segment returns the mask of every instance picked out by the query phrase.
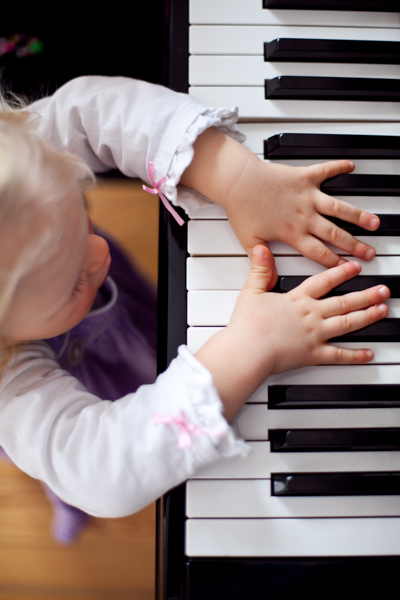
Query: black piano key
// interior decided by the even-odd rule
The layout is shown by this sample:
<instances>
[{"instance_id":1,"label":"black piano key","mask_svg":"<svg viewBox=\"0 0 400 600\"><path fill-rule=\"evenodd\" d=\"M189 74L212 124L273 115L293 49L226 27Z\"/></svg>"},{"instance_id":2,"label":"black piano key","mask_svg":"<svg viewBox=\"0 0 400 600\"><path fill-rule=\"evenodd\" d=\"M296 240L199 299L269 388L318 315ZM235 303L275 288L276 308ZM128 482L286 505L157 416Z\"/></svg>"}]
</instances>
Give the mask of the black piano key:
<instances>
[{"instance_id":1,"label":"black piano key","mask_svg":"<svg viewBox=\"0 0 400 600\"><path fill-rule=\"evenodd\" d=\"M326 218L348 232L357 237L360 236L400 236L400 214L379 214L380 221L380 225L378 229L374 231L368 231L358 226L334 217L324 215Z\"/></svg>"},{"instance_id":2,"label":"black piano key","mask_svg":"<svg viewBox=\"0 0 400 600\"><path fill-rule=\"evenodd\" d=\"M385 275L367 276L359 275L338 286L329 292L326 297L338 296L350 292L357 291L361 291L377 285L385 285L390 289L392 298L400 298L400 276L396 275ZM295 288L308 278L310 276L278 276L278 283L272 291L279 293L285 293Z\"/></svg>"},{"instance_id":3,"label":"black piano key","mask_svg":"<svg viewBox=\"0 0 400 600\"><path fill-rule=\"evenodd\" d=\"M375 472L365 473L352 472L348 473L305 473L283 474L272 474L271 479L271 496L327 496L350 495L395 495L400 494L400 472Z\"/></svg>"},{"instance_id":4,"label":"black piano key","mask_svg":"<svg viewBox=\"0 0 400 600\"><path fill-rule=\"evenodd\" d=\"M278 38L269 42L264 43L264 61L318 62L384 64L400 64L400 43L396 42L361 40L353 40Z\"/></svg>"},{"instance_id":5,"label":"black piano key","mask_svg":"<svg viewBox=\"0 0 400 600\"><path fill-rule=\"evenodd\" d=\"M281 133L264 140L264 159L321 158L331 159L336 158L348 158L355 159L359 158L378 159L390 158L395 159L400 159L400 136L356 135L324 134L286 133Z\"/></svg>"},{"instance_id":6,"label":"black piano key","mask_svg":"<svg viewBox=\"0 0 400 600\"><path fill-rule=\"evenodd\" d=\"M395 451L400 450L400 428L356 428L352 429L291 429L287 430L281 429L273 430L269 430L268 438L270 442L272 452L312 452L353 451Z\"/></svg>"},{"instance_id":7,"label":"black piano key","mask_svg":"<svg viewBox=\"0 0 400 600\"><path fill-rule=\"evenodd\" d=\"M382 0L380 3L379 0L263 0L263 9L289 9L312 10L369 11L380 12L399 12L399 6L398 0Z\"/></svg>"},{"instance_id":8,"label":"black piano key","mask_svg":"<svg viewBox=\"0 0 400 600\"><path fill-rule=\"evenodd\" d=\"M366 408L400 407L400 384L383 384L381 385L287 385L268 386L268 410L297 409Z\"/></svg>"},{"instance_id":9,"label":"black piano key","mask_svg":"<svg viewBox=\"0 0 400 600\"><path fill-rule=\"evenodd\" d=\"M394 102L400 101L400 80L344 77L317 77L295 76L279 76L272 79L265 80L265 99L308 100L328 100Z\"/></svg>"},{"instance_id":10,"label":"black piano key","mask_svg":"<svg viewBox=\"0 0 400 600\"><path fill-rule=\"evenodd\" d=\"M374 196L378 195L383 196L400 196L400 175L365 175L343 174L324 181L321 186L321 190L328 195L363 195Z\"/></svg>"}]
</instances>

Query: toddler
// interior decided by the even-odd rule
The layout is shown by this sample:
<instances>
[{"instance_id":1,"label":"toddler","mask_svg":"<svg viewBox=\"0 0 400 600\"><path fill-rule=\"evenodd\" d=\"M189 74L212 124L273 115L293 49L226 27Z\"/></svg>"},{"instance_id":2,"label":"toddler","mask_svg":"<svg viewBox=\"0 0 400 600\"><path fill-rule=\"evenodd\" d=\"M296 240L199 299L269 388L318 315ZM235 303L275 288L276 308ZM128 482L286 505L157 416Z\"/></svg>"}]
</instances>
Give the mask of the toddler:
<instances>
[{"instance_id":1,"label":"toddler","mask_svg":"<svg viewBox=\"0 0 400 600\"><path fill-rule=\"evenodd\" d=\"M0 121L0 335L2 367L0 386L0 444L9 458L24 471L42 482L61 515L56 535L62 541L72 541L87 514L114 518L136 512L192 475L200 467L223 456L246 454L247 446L236 437L229 423L258 386L271 374L308 365L327 363L365 363L372 359L372 351L342 349L326 344L328 340L386 317L389 291L384 285L349 295L319 300L333 288L361 272L360 264L341 258L324 243L328 242L366 261L374 257L374 249L358 241L321 215L335 216L374 231L380 224L377 217L323 194L318 188L324 179L353 170L351 161L336 161L304 169L263 163L242 145L244 137L237 128L237 109L213 109L159 86L120 77L93 77L73 79L50 97L37 101L24 109L12 110L3 100ZM128 177L138 177L150 184L151 163L155 166L154 182L164 178L162 191L171 203L188 210L217 201L224 207L236 235L251 258L251 269L228 326L193 355L184 345L165 372L155 377L155 304L150 292L111 243L111 249L103 237L95 234L86 213L82 191L95 173L117 168ZM282 296L270 292L278 275L267 241L281 240L329 269Z\"/></svg>"}]
</instances>

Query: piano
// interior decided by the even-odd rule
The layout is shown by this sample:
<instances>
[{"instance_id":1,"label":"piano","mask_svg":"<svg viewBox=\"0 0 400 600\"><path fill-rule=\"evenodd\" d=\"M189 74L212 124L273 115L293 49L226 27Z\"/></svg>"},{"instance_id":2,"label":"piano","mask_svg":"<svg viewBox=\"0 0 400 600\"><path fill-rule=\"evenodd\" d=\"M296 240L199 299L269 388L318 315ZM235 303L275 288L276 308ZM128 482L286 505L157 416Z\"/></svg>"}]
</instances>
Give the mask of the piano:
<instances>
[{"instance_id":1,"label":"piano","mask_svg":"<svg viewBox=\"0 0 400 600\"><path fill-rule=\"evenodd\" d=\"M219 461L199 471L193 479L167 493L157 505L157 600L288 600L293 598L366 600L397 594L400 565L400 71L400 0L167 0L165 6L167 41L166 85L211 106L240 106L240 128L247 136L246 145L262 160L301 166L343 157L354 159L356 171L324 183L324 191L381 216L381 228L374 233L348 226L350 231L376 248L376 258L364 264L361 275L333 292L338 294L384 282L392 289L387 320L333 342L346 347L372 347L376 356L370 365L316 366L271 376L247 402L233 425L254 450L250 457ZM249 261L234 234L221 207L214 205L193 213L181 229L164 209L160 221L159 342L159 371L164 370L176 354L177 346L186 343L194 352L214 333L227 324L249 268ZM276 292L285 292L322 268L281 243L271 243L279 275Z\"/></svg>"}]
</instances>

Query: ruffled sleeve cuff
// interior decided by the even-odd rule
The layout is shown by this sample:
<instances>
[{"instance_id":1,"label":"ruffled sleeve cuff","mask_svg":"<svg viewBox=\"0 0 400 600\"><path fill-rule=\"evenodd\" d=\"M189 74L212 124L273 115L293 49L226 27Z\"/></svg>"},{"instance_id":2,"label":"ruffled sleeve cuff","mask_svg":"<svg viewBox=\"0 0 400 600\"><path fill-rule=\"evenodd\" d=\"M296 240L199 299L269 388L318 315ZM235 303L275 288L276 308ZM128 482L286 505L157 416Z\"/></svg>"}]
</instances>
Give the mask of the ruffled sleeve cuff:
<instances>
[{"instance_id":1,"label":"ruffled sleeve cuff","mask_svg":"<svg viewBox=\"0 0 400 600\"><path fill-rule=\"evenodd\" d=\"M179 206L184 209L187 214L203 206L214 204L211 200L194 190L178 184L183 173L193 160L194 152L193 145L197 138L207 129L214 126L227 135L241 143L245 141L246 137L236 126L238 119L238 108L234 107L230 110L224 108L214 109L209 109L204 113L199 115L187 130L182 139L173 158L170 168L167 174L167 180L164 187L164 194L174 205Z\"/></svg>"},{"instance_id":2,"label":"ruffled sleeve cuff","mask_svg":"<svg viewBox=\"0 0 400 600\"><path fill-rule=\"evenodd\" d=\"M222 457L247 456L251 451L251 447L235 435L234 430L222 415L223 406L213 382L211 374L192 354L186 346L181 346L178 351L177 365L190 397L189 402L190 406L187 411L187 418L189 423L195 426L191 439L192 453L196 464L196 468L201 467Z\"/></svg>"}]
</instances>

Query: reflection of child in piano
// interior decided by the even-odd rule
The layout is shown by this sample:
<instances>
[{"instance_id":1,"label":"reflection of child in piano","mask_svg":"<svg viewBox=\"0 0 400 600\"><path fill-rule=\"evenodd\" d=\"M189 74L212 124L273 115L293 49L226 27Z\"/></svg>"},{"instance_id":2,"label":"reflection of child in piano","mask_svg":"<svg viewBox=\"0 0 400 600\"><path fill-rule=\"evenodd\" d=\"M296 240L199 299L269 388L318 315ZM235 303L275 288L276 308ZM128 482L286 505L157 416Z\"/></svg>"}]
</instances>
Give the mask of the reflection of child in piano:
<instances>
[{"instance_id":1,"label":"reflection of child in piano","mask_svg":"<svg viewBox=\"0 0 400 600\"><path fill-rule=\"evenodd\" d=\"M0 443L12 461L44 484L58 511L57 534L62 541L71 541L85 520L82 511L104 517L123 516L137 511L211 461L246 451L227 423L268 374L317 363L361 363L371 360L371 351L335 350L325 340L386 317L389 291L384 286L338 298L317 300L332 288L359 273L359 264L340 259L318 239L328 241L368 260L370 249L324 219L320 213L336 216L374 230L378 225L373 216L327 197L318 190L322 180L353 168L347 160L304 169L266 166L234 140L244 140L236 128L237 112L211 109L161 87L122 78L84 77L69 82L51 97L37 101L20 115L4 107L0 118L0 274L0 336L3 370L0 385ZM252 258L251 270L228 327L205 344L194 357L185 346L166 371L155 380L152 338L155 320L149 291L115 248L112 276L105 281L110 265L109 245L89 227L81 194L90 169L99 172L118 167L124 174L148 181L148 163L154 163L158 178L167 177L162 190L171 201L187 207L209 202L204 196L223 204L241 243ZM276 278L273 258L264 242L277 239L288 242L307 256L333 269L311 278L286 296L268 293Z\"/></svg>"}]
</instances>

